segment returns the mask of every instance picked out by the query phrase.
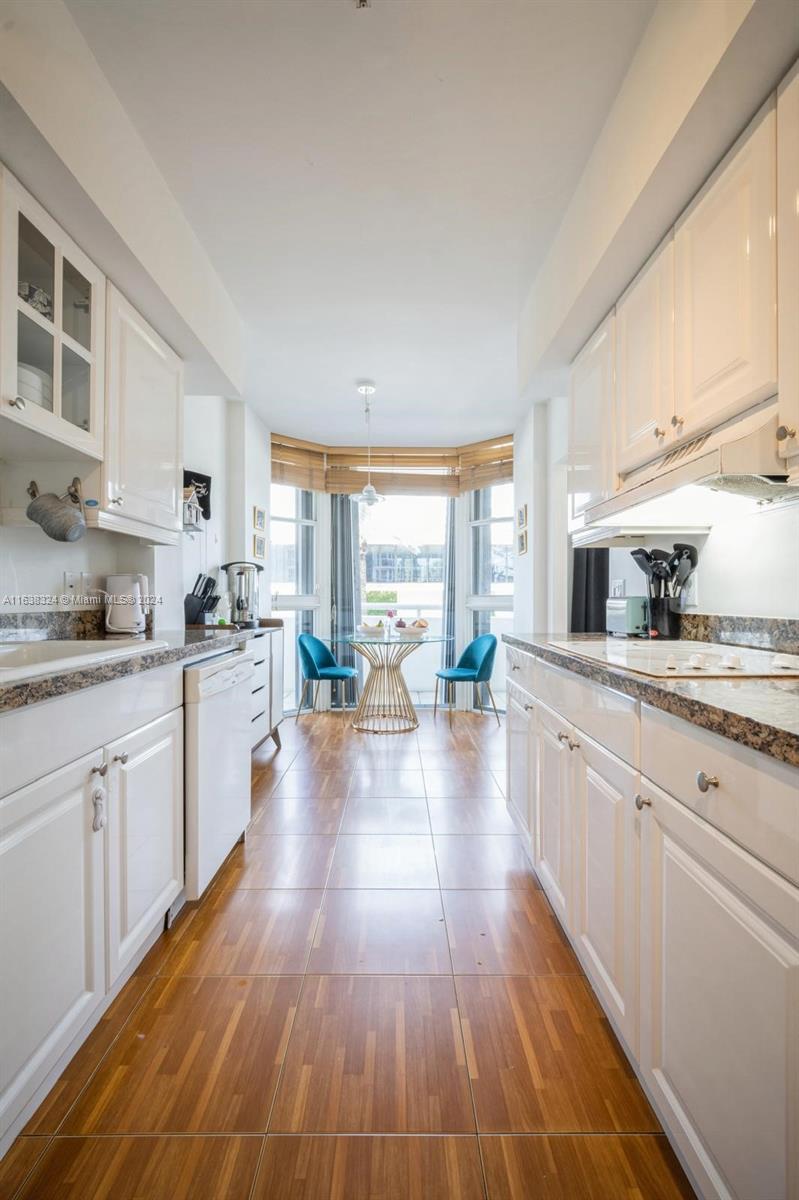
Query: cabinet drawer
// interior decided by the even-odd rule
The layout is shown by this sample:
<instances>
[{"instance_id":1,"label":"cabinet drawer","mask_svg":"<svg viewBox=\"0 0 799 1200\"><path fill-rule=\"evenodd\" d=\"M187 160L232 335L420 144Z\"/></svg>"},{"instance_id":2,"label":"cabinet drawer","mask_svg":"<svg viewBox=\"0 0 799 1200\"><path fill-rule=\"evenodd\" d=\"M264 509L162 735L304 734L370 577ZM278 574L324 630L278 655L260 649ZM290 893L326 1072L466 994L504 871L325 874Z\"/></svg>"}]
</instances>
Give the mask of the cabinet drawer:
<instances>
[{"instance_id":1,"label":"cabinet drawer","mask_svg":"<svg viewBox=\"0 0 799 1200\"><path fill-rule=\"evenodd\" d=\"M261 709L253 715L251 723L252 732L251 745L254 746L261 741L270 733L268 711Z\"/></svg>"},{"instance_id":2,"label":"cabinet drawer","mask_svg":"<svg viewBox=\"0 0 799 1200\"><path fill-rule=\"evenodd\" d=\"M252 684L253 690L267 686L269 681L269 660L268 655L260 654L256 651L254 664Z\"/></svg>"},{"instance_id":3,"label":"cabinet drawer","mask_svg":"<svg viewBox=\"0 0 799 1200\"><path fill-rule=\"evenodd\" d=\"M646 705L642 705L641 738L641 771L666 791L766 863L794 882L799 882L799 770ZM703 792L699 786L700 772L719 782Z\"/></svg>"},{"instance_id":4,"label":"cabinet drawer","mask_svg":"<svg viewBox=\"0 0 799 1200\"><path fill-rule=\"evenodd\" d=\"M535 658L532 655L515 647L507 645L506 650L506 677L508 682L512 682L532 694L533 688Z\"/></svg>"},{"instance_id":5,"label":"cabinet drawer","mask_svg":"<svg viewBox=\"0 0 799 1200\"><path fill-rule=\"evenodd\" d=\"M253 690L251 698L251 706L250 713L253 718L262 713L268 712L269 704L269 692L267 687L263 684Z\"/></svg>"},{"instance_id":6,"label":"cabinet drawer","mask_svg":"<svg viewBox=\"0 0 799 1200\"><path fill-rule=\"evenodd\" d=\"M552 666L536 658L532 694L625 762L637 767L639 754L639 724L636 700L608 688L591 683L567 671Z\"/></svg>"}]
</instances>

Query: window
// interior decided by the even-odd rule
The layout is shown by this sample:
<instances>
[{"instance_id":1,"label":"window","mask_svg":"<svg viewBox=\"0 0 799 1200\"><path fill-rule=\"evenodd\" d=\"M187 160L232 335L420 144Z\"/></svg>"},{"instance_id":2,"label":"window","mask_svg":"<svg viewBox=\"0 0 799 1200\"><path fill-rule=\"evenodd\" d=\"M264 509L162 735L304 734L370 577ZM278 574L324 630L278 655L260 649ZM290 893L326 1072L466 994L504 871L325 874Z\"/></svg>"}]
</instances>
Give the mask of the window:
<instances>
[{"instance_id":1,"label":"window","mask_svg":"<svg viewBox=\"0 0 799 1200\"><path fill-rule=\"evenodd\" d=\"M317 497L315 492L283 484L272 483L270 493L270 549L273 615L284 621L284 687L283 704L286 711L295 710L299 702L302 685L302 676L298 661L297 638L300 633L318 633L319 600L317 582L317 532L318 528Z\"/></svg>"},{"instance_id":2,"label":"window","mask_svg":"<svg viewBox=\"0 0 799 1200\"><path fill-rule=\"evenodd\" d=\"M442 496L389 495L381 505L360 508L361 611L370 623L386 618L386 611L390 608L409 623L421 616L428 621L431 634L441 634L443 623L443 582L447 500ZM422 644L403 664L403 674L415 702L432 702L435 673L441 662L441 643Z\"/></svg>"},{"instance_id":3,"label":"window","mask_svg":"<svg viewBox=\"0 0 799 1200\"><path fill-rule=\"evenodd\" d=\"M514 511L513 484L508 482L472 491L469 498L470 592L467 598L467 607L471 612L472 637L491 632L501 641L501 634L512 629L515 518ZM505 707L505 657L500 645L496 656L492 684L498 707Z\"/></svg>"}]
</instances>

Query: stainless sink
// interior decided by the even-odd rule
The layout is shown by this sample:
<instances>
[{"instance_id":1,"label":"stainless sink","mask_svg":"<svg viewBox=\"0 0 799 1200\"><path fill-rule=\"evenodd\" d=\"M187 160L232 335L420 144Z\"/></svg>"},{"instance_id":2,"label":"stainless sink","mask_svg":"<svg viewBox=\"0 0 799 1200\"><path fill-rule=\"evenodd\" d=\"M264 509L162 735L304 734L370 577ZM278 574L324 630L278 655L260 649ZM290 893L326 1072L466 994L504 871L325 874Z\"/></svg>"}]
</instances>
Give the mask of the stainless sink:
<instances>
[{"instance_id":1,"label":"stainless sink","mask_svg":"<svg viewBox=\"0 0 799 1200\"><path fill-rule=\"evenodd\" d=\"M0 685L48 674L95 665L132 656L167 647L166 641L125 638L116 640L68 640L0 641Z\"/></svg>"}]
</instances>

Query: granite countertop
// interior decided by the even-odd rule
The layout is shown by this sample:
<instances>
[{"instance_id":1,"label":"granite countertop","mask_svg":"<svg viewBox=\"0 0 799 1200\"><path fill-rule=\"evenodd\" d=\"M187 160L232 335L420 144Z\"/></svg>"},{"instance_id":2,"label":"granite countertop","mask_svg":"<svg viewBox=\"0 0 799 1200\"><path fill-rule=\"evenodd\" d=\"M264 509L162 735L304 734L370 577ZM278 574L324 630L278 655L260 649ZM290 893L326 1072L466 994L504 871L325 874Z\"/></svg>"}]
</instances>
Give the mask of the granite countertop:
<instances>
[{"instance_id":1,"label":"granite countertop","mask_svg":"<svg viewBox=\"0 0 799 1200\"><path fill-rule=\"evenodd\" d=\"M551 639L605 641L602 634L503 634L503 642L537 656L549 663L631 696L698 726L795 766L799 766L799 679L656 679L580 657L549 644Z\"/></svg>"},{"instance_id":2,"label":"granite countertop","mask_svg":"<svg viewBox=\"0 0 799 1200\"><path fill-rule=\"evenodd\" d=\"M186 660L214 651L234 647L259 632L270 632L270 629L231 629L217 630L210 628L182 630L157 634L155 640L168 643L150 651L139 652L130 657L73 669L66 668L52 673L0 685L0 713L68 694L119 678L136 674L169 664Z\"/></svg>"}]
</instances>

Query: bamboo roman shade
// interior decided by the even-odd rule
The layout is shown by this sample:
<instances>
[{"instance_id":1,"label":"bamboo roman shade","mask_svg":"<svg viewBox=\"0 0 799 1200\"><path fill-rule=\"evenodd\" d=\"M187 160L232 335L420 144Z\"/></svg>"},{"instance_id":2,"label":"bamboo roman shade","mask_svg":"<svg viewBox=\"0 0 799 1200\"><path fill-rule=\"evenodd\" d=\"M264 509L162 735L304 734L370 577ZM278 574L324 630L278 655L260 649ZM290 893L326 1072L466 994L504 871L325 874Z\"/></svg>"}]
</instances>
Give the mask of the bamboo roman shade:
<instances>
[{"instance_id":1,"label":"bamboo roman shade","mask_svg":"<svg viewBox=\"0 0 799 1200\"><path fill-rule=\"evenodd\" d=\"M456 496L466 491L512 479L513 472L513 435L501 437L461 447L373 448L371 452L372 481L379 492L386 494L427 494ZM326 446L275 434L272 438L272 481L307 489L332 493L358 493L366 482L368 456L366 447Z\"/></svg>"}]
</instances>

